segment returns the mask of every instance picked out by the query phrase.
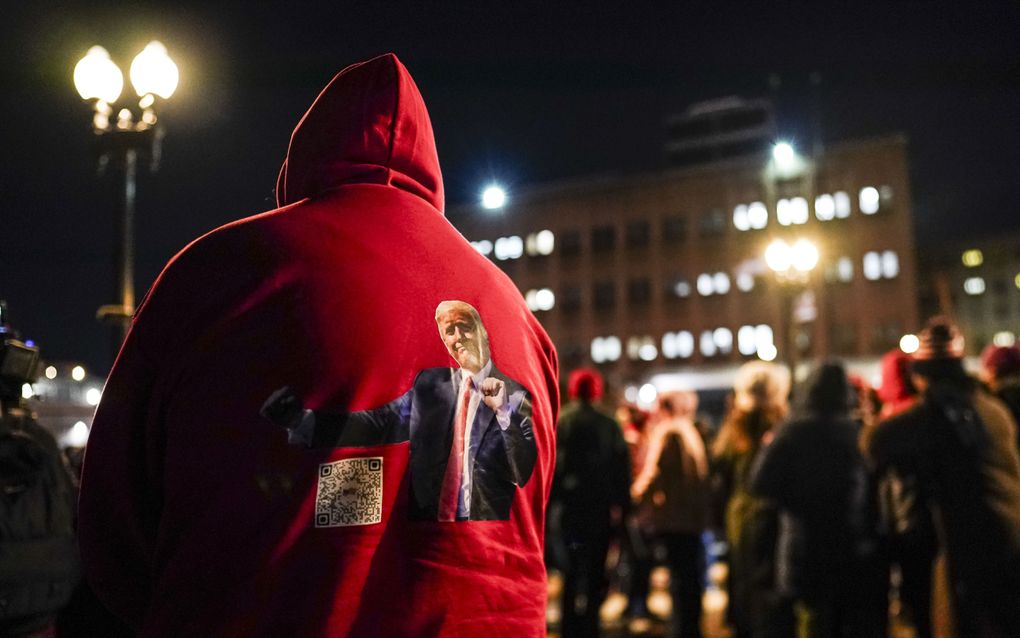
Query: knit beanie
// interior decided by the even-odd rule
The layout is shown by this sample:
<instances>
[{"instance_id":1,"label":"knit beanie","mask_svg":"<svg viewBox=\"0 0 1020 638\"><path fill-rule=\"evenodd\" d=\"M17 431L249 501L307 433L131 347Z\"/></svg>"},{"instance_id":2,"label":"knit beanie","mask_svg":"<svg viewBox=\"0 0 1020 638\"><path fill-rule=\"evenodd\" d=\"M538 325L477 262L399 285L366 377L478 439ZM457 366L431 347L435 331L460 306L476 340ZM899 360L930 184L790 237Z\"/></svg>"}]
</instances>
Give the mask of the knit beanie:
<instances>
[{"instance_id":1,"label":"knit beanie","mask_svg":"<svg viewBox=\"0 0 1020 638\"><path fill-rule=\"evenodd\" d=\"M964 338L957 326L948 317L937 316L929 319L919 335L919 348L913 353L914 365L914 371L924 376L950 374L954 375L963 373L962 359L964 355Z\"/></svg>"},{"instance_id":2,"label":"knit beanie","mask_svg":"<svg viewBox=\"0 0 1020 638\"><path fill-rule=\"evenodd\" d=\"M983 352L981 356L981 361L984 368L990 373L993 378L998 379L1013 375L1020 374L1020 347L1014 346L1005 347L1001 346L989 345Z\"/></svg>"}]
</instances>

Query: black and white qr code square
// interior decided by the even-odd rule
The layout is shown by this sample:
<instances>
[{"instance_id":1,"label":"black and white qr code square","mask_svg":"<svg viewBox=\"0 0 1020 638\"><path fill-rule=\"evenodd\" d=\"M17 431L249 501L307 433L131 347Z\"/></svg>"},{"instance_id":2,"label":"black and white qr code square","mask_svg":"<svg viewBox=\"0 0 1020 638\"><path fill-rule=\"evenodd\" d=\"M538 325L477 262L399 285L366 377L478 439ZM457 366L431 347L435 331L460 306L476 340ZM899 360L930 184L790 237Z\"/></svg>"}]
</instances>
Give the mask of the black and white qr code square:
<instances>
[{"instance_id":1,"label":"black and white qr code square","mask_svg":"<svg viewBox=\"0 0 1020 638\"><path fill-rule=\"evenodd\" d=\"M382 497L383 461L382 457L360 458L343 459L330 463L320 465L315 510L315 527L330 527L367 525L382 522Z\"/></svg>"}]
</instances>

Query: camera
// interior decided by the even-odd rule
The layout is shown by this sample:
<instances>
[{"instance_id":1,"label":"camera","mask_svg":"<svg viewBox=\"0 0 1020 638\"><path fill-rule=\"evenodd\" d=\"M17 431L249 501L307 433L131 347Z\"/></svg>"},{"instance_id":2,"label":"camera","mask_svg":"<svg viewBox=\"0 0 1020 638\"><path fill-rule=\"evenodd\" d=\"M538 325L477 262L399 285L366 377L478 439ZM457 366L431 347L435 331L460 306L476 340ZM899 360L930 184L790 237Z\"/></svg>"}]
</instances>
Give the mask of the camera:
<instances>
[{"instance_id":1,"label":"camera","mask_svg":"<svg viewBox=\"0 0 1020 638\"><path fill-rule=\"evenodd\" d=\"M33 383L38 377L39 349L20 340L18 333L9 325L7 305L5 301L0 301L0 356L0 400L6 403L20 401L22 394L22 386L27 383Z\"/></svg>"}]
</instances>

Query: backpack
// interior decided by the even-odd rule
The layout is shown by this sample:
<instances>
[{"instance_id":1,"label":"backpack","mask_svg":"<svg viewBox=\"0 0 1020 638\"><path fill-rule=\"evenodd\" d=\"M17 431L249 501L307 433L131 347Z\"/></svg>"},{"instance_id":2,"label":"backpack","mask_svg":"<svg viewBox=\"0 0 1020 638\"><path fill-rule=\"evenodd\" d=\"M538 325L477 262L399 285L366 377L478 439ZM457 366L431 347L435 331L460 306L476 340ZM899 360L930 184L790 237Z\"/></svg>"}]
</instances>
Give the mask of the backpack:
<instances>
[{"instance_id":1,"label":"backpack","mask_svg":"<svg viewBox=\"0 0 1020 638\"><path fill-rule=\"evenodd\" d=\"M67 602L78 579L80 568L74 529L74 494L71 479L54 438L29 417L5 413L0 420L0 628L11 628L34 618L51 619Z\"/></svg>"}]
</instances>

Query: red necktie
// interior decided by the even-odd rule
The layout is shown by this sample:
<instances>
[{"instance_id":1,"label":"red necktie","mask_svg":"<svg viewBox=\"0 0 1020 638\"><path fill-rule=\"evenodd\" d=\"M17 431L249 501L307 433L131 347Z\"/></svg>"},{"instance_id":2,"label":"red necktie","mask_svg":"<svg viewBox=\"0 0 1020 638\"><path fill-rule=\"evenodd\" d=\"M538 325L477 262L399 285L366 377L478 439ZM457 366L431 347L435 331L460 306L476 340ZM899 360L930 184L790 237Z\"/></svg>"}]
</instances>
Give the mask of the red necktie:
<instances>
[{"instance_id":1,"label":"red necktie","mask_svg":"<svg viewBox=\"0 0 1020 638\"><path fill-rule=\"evenodd\" d=\"M438 514L438 521L452 521L456 519L464 464L465 438L467 419L473 384L472 378L468 376L463 385L458 410L455 415L454 424L453 439L442 486Z\"/></svg>"}]
</instances>

